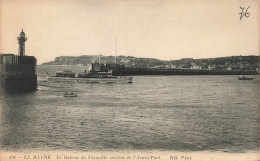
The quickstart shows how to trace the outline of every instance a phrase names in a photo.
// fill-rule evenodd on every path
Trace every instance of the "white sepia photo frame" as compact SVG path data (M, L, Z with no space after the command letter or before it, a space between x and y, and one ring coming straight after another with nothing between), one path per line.
M142 58L152 58L162 60L179 60L184 58L205 59L238 56L259 56L259 26L259 15L260 3L256 0L232 0L228 1L222 0L216 1L196 0L192 1L164 0L98 0L94 1L88 0L65 0L61 1L55 0L42 1L38 0L0 0L0 53L18 55L20 52L17 38L23 29L28 39L25 43L25 55L35 57L36 68L35 72L38 76L38 90L33 95L23 97L1 93L1 101L0 154L0 161L135 161L209 161L256 161L260 160L259 149L259 93L259 72L253 76L254 80L239 89L234 89L240 91L250 91L250 96L243 95L240 99L249 101L253 100L252 104L245 105L249 110L253 109L250 114L255 116L254 124L248 120L240 122L245 127L250 124L247 130L253 132L248 134L249 140L247 144L253 147L246 147L246 141L240 140L245 144L243 148L236 149L239 143L231 144L232 140L226 140L223 144L224 148L209 147L185 148L181 146L170 144L169 148L165 147L167 142L166 140L160 149L156 146L145 147L142 143L140 148L132 148L136 146L126 144L123 148L105 148L100 145L89 145L85 144L79 146L88 147L83 149L70 147L69 138L55 148L51 146L29 147L26 142L21 143L20 136L27 135L26 130L36 120L31 120L26 127L23 123L15 128L26 128L15 135L11 135L18 130L6 127L6 111L14 114L10 119L15 119L14 124L18 125L19 120L15 114L15 100L24 108L22 101L29 102L34 99L36 104L48 99L49 102L42 103L46 109L50 107L57 108L53 100L46 97L51 95L43 85L39 84L42 79L39 75L52 73L42 68L42 64L53 61L56 57L69 56L94 55L98 57L94 61L100 61L100 57L119 56ZM136 88L147 90L147 86L139 85L143 80L153 78L148 76L141 77L133 75L132 81ZM198 90L219 93L206 86L206 82L197 82ZM241 105L239 101L236 106L228 101L221 104L225 106L234 108ZM148 108L146 103L136 102L134 107ZM113 103L117 106L121 103L118 94L117 97L108 97L115 100ZM59 88L67 92L71 89L71 86L62 87L63 83L59 83ZM163 131L158 132L158 139L166 139ZM188 96L189 92L188 88L179 90ZM73 107L83 106L79 100L75 102ZM189 137L184 135L188 146L196 146L189 143ZM196 76L186 76L185 80L194 80ZM91 98L91 102L95 108L95 98L88 94ZM111 114L106 110L100 112L103 116ZM238 81L237 76L234 76L227 81ZM202 78L214 80L215 77L206 76ZM228 86L223 87L218 91L229 90ZM167 88L160 81L156 82L163 88ZM111 93L117 91L119 87L113 87ZM112 102L101 102L102 107ZM164 96L166 104L170 94ZM157 107L165 104L153 102ZM16 62L19 58L14 57L11 62ZM43 97L36 94L40 92L45 93ZM141 140L149 142L149 138L141 138ZM58 95L60 101L63 97L63 93ZM205 101L209 107L215 105ZM187 100L191 99L196 96L190 95ZM26 110L30 110L32 105L28 105ZM169 76L164 74L155 78ZM37 139L37 135L29 138ZM63 144L70 148L62 148ZM163 94L157 88L156 92ZM115 109L119 114L121 109ZM28 111L23 111L26 117ZM147 93L143 93L144 100ZM111 120L104 120L105 124ZM56 142L54 138L49 142ZM258 124L256 129L251 128ZM190 127L181 127L187 130ZM219 126L225 124L224 120ZM124 86L119 86L122 91ZM43 112L40 116L47 115ZM223 81L218 77L217 81ZM251 105L258 108L250 108ZM81 112L75 111L75 115ZM87 117L93 117L90 113ZM80 63L77 68L82 67ZM129 100L124 96L125 101ZM188 105L192 109L193 105ZM234 93L238 91L229 91ZM234 135L230 133L225 135Z

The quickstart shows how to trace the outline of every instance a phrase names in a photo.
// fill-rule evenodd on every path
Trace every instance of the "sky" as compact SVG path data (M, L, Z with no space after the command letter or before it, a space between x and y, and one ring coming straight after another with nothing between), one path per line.
M259 55L259 28L259 14L260 4L258 0L219 0L217 1L203 0L114 0L33 0L0 0L0 53L9 53L18 54L18 43L17 38L23 28L28 39L25 44L26 55L35 56L39 65L44 62L52 61L58 56L100 55L115 55L117 49L117 55L153 58L164 60L174 60L184 58L206 58L221 57L239 55ZM248 7L248 14L240 19L241 7L245 7L244 13Z

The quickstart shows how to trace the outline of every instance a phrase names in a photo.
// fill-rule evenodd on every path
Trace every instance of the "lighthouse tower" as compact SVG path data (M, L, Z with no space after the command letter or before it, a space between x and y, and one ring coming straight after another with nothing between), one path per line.
M25 56L25 42L27 39L27 37L25 37L25 34L22 29L22 32L21 32L19 37L17 37L19 45L19 56L22 56L20 57Z

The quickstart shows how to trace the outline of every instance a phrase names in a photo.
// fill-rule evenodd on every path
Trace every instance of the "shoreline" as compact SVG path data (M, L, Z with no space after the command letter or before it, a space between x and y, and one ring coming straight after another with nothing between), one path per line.
M147 75L165 75L163 76L172 75L258 75L260 74L258 71L254 70L231 70L211 69L188 69L178 68L180 69L174 68L127 68L123 67L125 68L116 68L118 69L113 68L113 75L118 76L128 76ZM84 68L85 66L65 65L37 65L37 67L46 67L51 66L64 67L64 68L69 67Z

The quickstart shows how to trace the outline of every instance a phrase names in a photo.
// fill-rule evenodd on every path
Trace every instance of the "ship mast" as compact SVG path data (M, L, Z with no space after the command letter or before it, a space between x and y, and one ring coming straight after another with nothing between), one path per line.
M117 64L117 38L116 36L116 41L115 54L115 64Z
M116 40L115 53L115 75L116 73L117 69L116 71L117 67L117 38L116 36Z
M99 65L101 62L100 61L101 55L100 53L99 58Z

